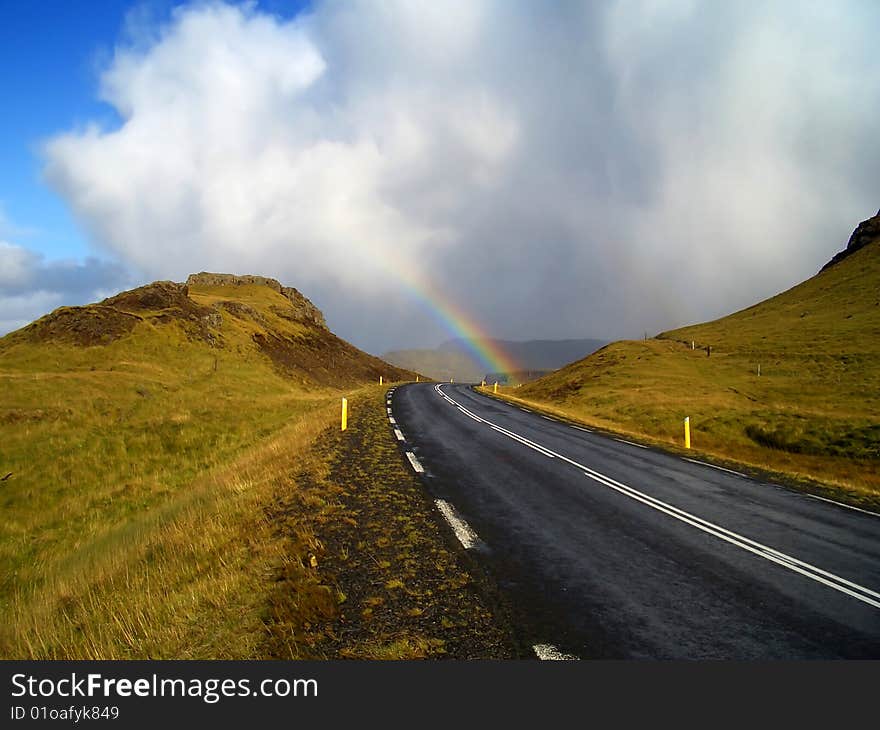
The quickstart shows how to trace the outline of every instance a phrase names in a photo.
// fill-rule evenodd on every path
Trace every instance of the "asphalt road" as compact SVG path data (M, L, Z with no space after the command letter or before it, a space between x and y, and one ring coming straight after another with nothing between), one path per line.
M493 575L512 606L522 639L540 655L568 655L579 658L709 658L732 659L880 658L880 518L730 472L567 425L481 395L464 385L423 383L398 387L389 394L389 417L402 448L457 537Z

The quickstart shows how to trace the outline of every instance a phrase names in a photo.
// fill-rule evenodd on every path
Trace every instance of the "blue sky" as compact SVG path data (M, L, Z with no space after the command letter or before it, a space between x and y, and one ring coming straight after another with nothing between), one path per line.
M100 72L111 60L115 44L125 37L127 20L131 13L142 22L166 23L174 6L181 4L166 0L135 2L128 0L102 0L77 2L73 0L0 0L0 100L0 161L0 212L14 236L0 229L0 238L16 238L34 251L51 258L78 258L94 253L67 206L42 180L41 144L53 134L95 122L109 128L119 123L114 108L98 99ZM300 11L308 3L272 1L259 4L269 12L289 17Z
M407 292L407 281L422 279L498 338L634 337L726 314L779 292L814 274L844 244L855 225L877 211L880 149L876 142L876 114L880 104L880 57L875 50L880 4L874 0L778 0L772 3L677 0L589 0L547 4L536 0L341 0L237 2L0 1L0 335L60 306L85 303L155 279L183 280L191 271L208 270L269 275L301 290L321 308L334 331L370 352L436 344L450 337Z
M97 70L100 59L110 54L130 3L109 0L81 5L61 0L34 2L4 0L0 5L0 69L0 97L3 101L0 117L0 158L3 162L0 177L0 203L11 225L25 229L25 234L16 236L34 249L52 257L85 255L89 248L72 222L70 213L60 199L41 182L40 145L45 138L72 125L82 124L91 119L113 120L112 110L97 100Z

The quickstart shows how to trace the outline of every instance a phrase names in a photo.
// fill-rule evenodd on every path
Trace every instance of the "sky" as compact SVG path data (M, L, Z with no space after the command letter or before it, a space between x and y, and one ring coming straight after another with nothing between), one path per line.
M880 19L877 2L716 2L636 0L549 3L511 0L249 2L0 2L0 298L0 334L64 305L83 304L155 279L177 280L201 270L268 275L300 290L323 310L331 330L369 352L436 345L454 335L435 310L447 302L498 339L638 337L729 313L790 287L813 274L844 245L854 226L880 208L880 148L875 127L880 101L880 59L874 42Z

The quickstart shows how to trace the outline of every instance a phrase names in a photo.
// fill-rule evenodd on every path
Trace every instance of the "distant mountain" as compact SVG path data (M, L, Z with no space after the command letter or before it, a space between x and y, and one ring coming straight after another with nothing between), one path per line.
M456 351L442 351L435 349L411 349L390 351L382 355L381 359L393 365L424 374L433 379L447 381L452 378L460 382L477 382L481 380L484 374L484 368L472 357L465 353Z
M463 339L455 339L443 343L437 349L415 349L391 351L382 355L382 359L397 366L420 372L439 380L455 379L461 382L477 382L490 374L472 353L470 345ZM512 341L493 339L476 343L480 348L490 344L505 351L520 367L517 373L517 380L540 376L588 355L606 344L605 340L585 339ZM509 374L491 374L492 378L504 376Z
M541 340L516 341L491 339L486 341L508 353L514 361L518 363L523 370L555 370L571 362L578 360L608 344L608 340L588 339ZM453 339L440 345L437 349L443 351L468 352L468 345L463 339Z

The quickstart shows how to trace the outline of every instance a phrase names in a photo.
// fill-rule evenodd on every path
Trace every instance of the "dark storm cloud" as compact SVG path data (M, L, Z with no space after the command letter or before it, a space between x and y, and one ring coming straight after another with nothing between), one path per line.
M124 288L132 282L131 274L120 264L104 261L91 257L81 261L46 261L43 256L23 247L0 241L0 335L18 328L59 306L84 304L101 299Z

